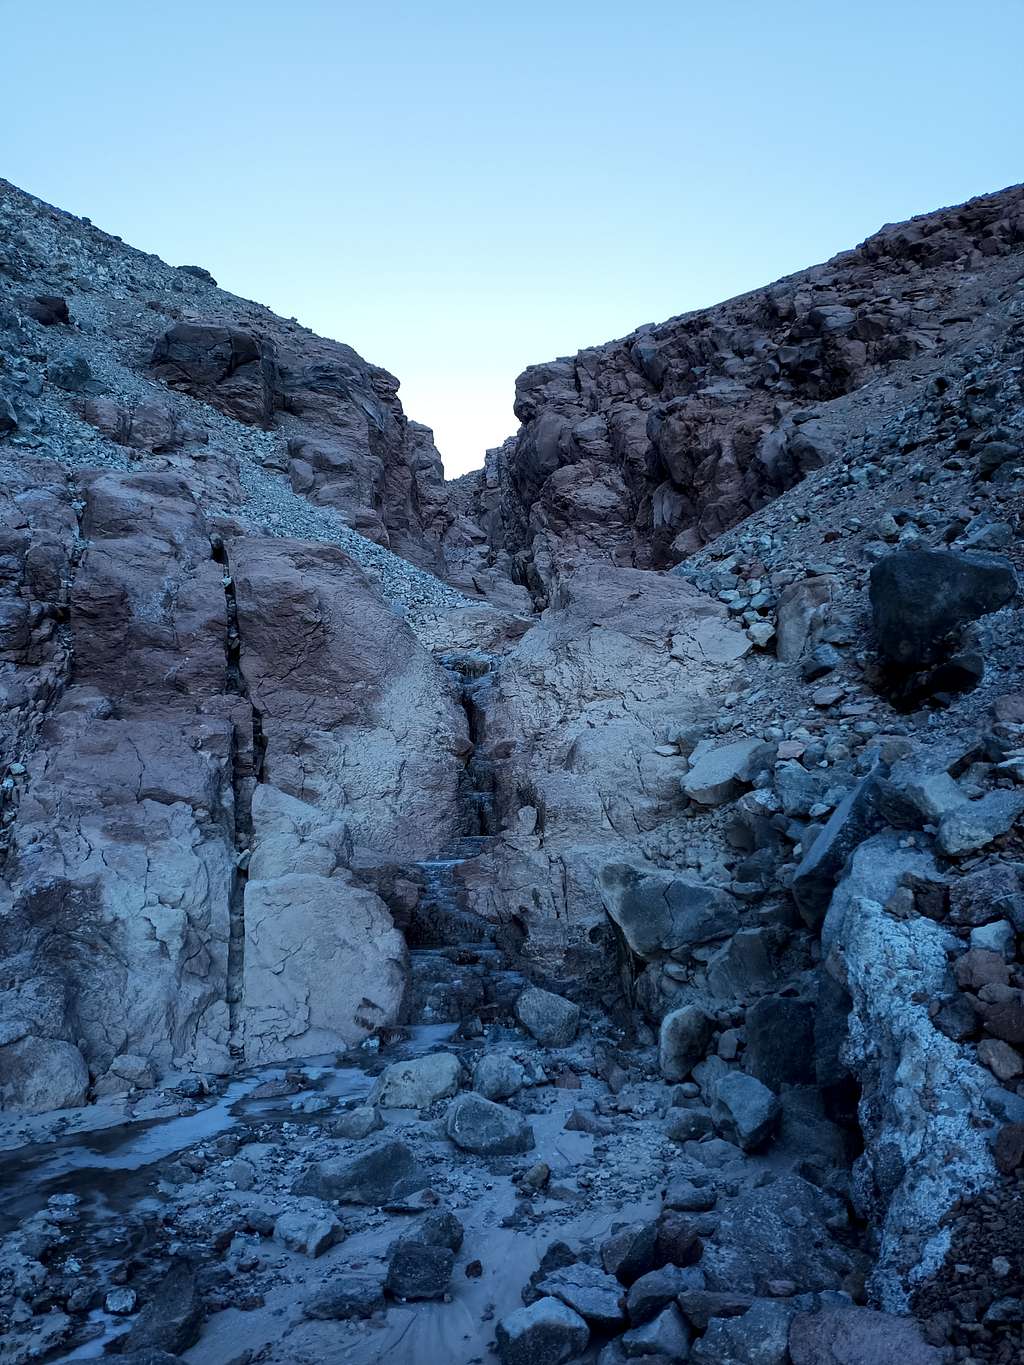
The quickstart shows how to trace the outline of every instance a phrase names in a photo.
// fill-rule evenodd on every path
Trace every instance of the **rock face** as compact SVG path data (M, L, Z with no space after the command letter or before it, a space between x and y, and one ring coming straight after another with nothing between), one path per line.
M1016 188L883 229L853 250L768 287L705 310L639 329L623 339L529 368L517 380L515 411L522 425L517 436L495 453L476 505L499 506L501 516L500 549L518 556L521 575L543 594L566 569L587 557L651 568L671 565L833 458L843 437L832 416L842 400L898 362L950 345L949 317L966 330L984 316L987 295L978 282L1020 254L1022 190Z
M0 1145L14 1195L0 1222L0 1330L11 1365L96 1350L96 1310L126 1321L125 1360L238 1353L240 1327L266 1360L480 1361L493 1346L506 1362L691 1360L709 1365L962 1360L998 1365L1024 1357L1024 608L1017 594L1024 493L1020 278L1024 223L1019 189L913 221L780 285L528 373L520 385L521 432L473 475L446 486L429 431L404 418L393 379L348 350L222 292L199 266L177 270L0 185Z

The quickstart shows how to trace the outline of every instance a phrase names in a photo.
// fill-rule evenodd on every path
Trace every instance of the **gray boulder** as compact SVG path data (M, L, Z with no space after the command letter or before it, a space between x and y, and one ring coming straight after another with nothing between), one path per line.
M619 1341L626 1358L661 1356L669 1360L683 1360L688 1356L691 1337L689 1326L677 1306L671 1303L649 1321L626 1332Z
M428 1184L428 1177L419 1167L411 1150L401 1141L390 1141L382 1144L354 1160L335 1158L312 1163L293 1185L293 1194L309 1194L322 1199L376 1206L397 1202Z
M303 1304L302 1310L304 1317L316 1320L346 1320L354 1318L367 1318L385 1306L381 1281L367 1276L346 1275L339 1278L332 1278L331 1282Z
M790 1325L796 1311L795 1307L779 1300L759 1299L741 1316L711 1318L705 1335L695 1344L690 1359L698 1365L788 1365Z
M478 1060L473 1072L473 1090L490 1100L498 1101L510 1098L522 1088L526 1080L526 1073L520 1063L506 1053L487 1053Z
M152 1299L145 1305L126 1335L119 1339L125 1352L139 1352L149 1350L165 1351L172 1355L180 1355L197 1341L203 1318L203 1307L192 1270L183 1262L178 1262L164 1275Z
M890 662L908 669L921 669L941 659L945 639L966 624L1007 604L1017 593L1017 578L1012 562L998 555L966 554L950 550L904 550L883 557L871 568L870 596L875 632L880 653Z
M522 1117L506 1107L488 1100L480 1095L470 1092L457 1097L449 1107L445 1122L445 1133L461 1149L479 1155L518 1155L531 1150L535 1144L532 1127Z
M755 1077L739 1072L731 1072L718 1083L712 1110L715 1121L725 1136L748 1153L766 1145L773 1137L779 1123L781 1111L777 1096Z
M389 1294L400 1300L421 1300L441 1298L447 1292L454 1263L454 1253L448 1248L411 1240L401 1240L394 1249L390 1258L385 1286Z
M800 1313L793 1319L789 1339L789 1348L792 1365L834 1365L838 1361L846 1365L938 1365L944 1358L942 1352L925 1342L915 1320L861 1307L830 1307L816 1313Z
M515 1014L518 1021L541 1045L555 1048L569 1046L576 1037L580 1018L580 1011L578 1006L558 995L537 987L529 987L519 996L515 1006Z
M866 775L836 808L795 871L791 886L792 894L803 919L812 928L819 927L825 916L833 890L850 854L866 839L883 828L888 822L882 808L886 799L885 770L880 766Z
M608 915L619 928L632 952L643 958L685 953L692 947L728 937L740 926L735 900L726 892L689 875L643 870L626 863L605 865L600 878L602 899Z
M613 1276L585 1262L577 1262L571 1265L557 1269L540 1281L537 1288L540 1293L560 1299L592 1325L604 1329L613 1329L624 1323L623 1288Z
M744 738L724 745L710 746L703 742L693 753L690 770L682 780L683 793L699 805L718 806L738 795L744 785L750 781L757 769L759 755L766 756L768 747L758 738Z
M689 1004L666 1015L662 1021L659 1033L659 1068L665 1081L680 1082L687 1080L694 1066L704 1058L715 1027L715 1020L697 1004Z
M939 850L951 858L971 853L986 846L1001 835L1009 831L1024 811L1024 791L991 791L979 800L964 802L947 811L938 824L937 843Z
M374 1094L375 1102L386 1108L424 1108L439 1100L454 1095L459 1087L461 1067L457 1058L450 1053L438 1052L421 1057L392 1064L382 1073Z
M748 1073L776 1092L784 1084L798 1085L811 1084L815 1079L815 1038L816 1010L814 1001L781 995L768 995L750 1005L745 1018L746 1049L744 1055L744 1066Z
M526 1307L515 1311L498 1323L496 1331L497 1354L504 1365L561 1365L582 1353L588 1345L590 1333L585 1320L559 1299L547 1296Z

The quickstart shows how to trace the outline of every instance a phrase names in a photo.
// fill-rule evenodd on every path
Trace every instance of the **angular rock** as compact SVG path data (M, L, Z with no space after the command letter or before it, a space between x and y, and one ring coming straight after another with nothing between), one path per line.
M317 1258L344 1238L344 1230L336 1217L330 1212L314 1212L302 1210L294 1210L281 1213L274 1224L273 1237L292 1250L299 1251L312 1258Z
M618 863L605 866L601 873L601 892L606 911L621 931L630 949L641 958L685 953L689 948L729 936L740 926L736 901L728 893L690 876L643 870L628 864Z
M738 1072L731 1072L718 1083L712 1112L716 1122L728 1139L735 1141L744 1151L755 1151L764 1146L772 1139L778 1126L781 1113L778 1097L755 1077Z
M1024 793L1015 791L993 791L977 801L965 802L948 811L940 820L937 837L937 844L941 852L953 858L977 851L1011 829L1024 812Z
M385 1108L426 1108L437 1101L454 1095L459 1087L461 1067L457 1058L451 1053L437 1052L407 1061L395 1063L385 1069L374 1092L374 1102Z
M790 1365L789 1342L790 1326L797 1308L779 1300L758 1299L741 1316L712 1318L706 1332L695 1345L690 1358L699 1365Z
M479 1155L518 1155L531 1150L535 1144L533 1130L527 1121L510 1109L471 1092L455 1098L449 1107L445 1122L445 1133L461 1149Z
M813 1001L782 995L763 996L748 1008L744 1022L746 1047L743 1057L743 1065L748 1073L776 1092L784 1085L812 1084L815 1078L814 1041L817 1010Z
M517 1020L543 1046L558 1048L567 1047L575 1039L580 1019L580 1011L578 1006L558 995L536 987L530 987L522 993L516 1001L515 1012Z
M649 1321L664 1308L675 1301L679 1295L694 1287L692 1283L694 1272L692 1268L684 1268L674 1265L667 1265L658 1269L650 1271L636 1279L629 1289L626 1303L630 1324L639 1325Z
M555 1297L565 1303L593 1326L602 1329L613 1329L624 1323L623 1288L616 1278L585 1262L577 1262L572 1265L555 1270L538 1283L537 1288L540 1294Z
M120 1340L124 1353L160 1350L179 1356L197 1341L203 1318L203 1308L192 1271L184 1262L177 1262L163 1277L153 1297L143 1308L127 1333Z
M658 1246L658 1227L656 1223L633 1223L613 1231L611 1236L601 1245L601 1258L605 1270L627 1287L641 1276L664 1265L664 1257L660 1254Z
M887 1365L939 1365L944 1356L937 1348L925 1342L916 1323L911 1319L880 1312L867 1308L852 1306L848 1308L827 1308L815 1313L800 1313L793 1320L788 1341L792 1365Z
M374 1312L384 1308L385 1302L380 1280L367 1276L352 1275L334 1276L329 1284L302 1304L302 1313L306 1318L329 1321L371 1317Z
M440 1298L447 1292L454 1263L454 1252L447 1247L430 1245L411 1240L400 1240L390 1257L385 1287L392 1296L401 1300L420 1300Z
M686 1081L695 1065L705 1057L715 1026L715 1020L697 1004L690 1004L669 1013L663 1018L659 1033L659 1068L664 1079L673 1082Z
M716 747L698 746L692 757L691 766L682 782L682 789L685 795L700 805L718 806L738 795L744 785L754 776L756 759L767 747L759 738L747 738Z
M876 637L881 654L889 661L904 668L918 669L938 661L942 656L942 641L966 624L1009 603L1017 592L1017 578L1011 561L995 555L965 554L950 550L904 550L884 557L873 566L870 577L870 596Z
M646 1323L630 1329L620 1338L620 1345L627 1358L661 1356L669 1360L683 1360L688 1356L691 1337L690 1330L686 1321L675 1304L671 1304Z
M354 1160L335 1158L312 1163L293 1185L293 1193L299 1195L308 1194L322 1199L376 1206L399 1202L406 1196L428 1185L428 1177L420 1168L411 1150L401 1141L389 1141L374 1148Z
M552 1297L543 1297L527 1307L514 1311L498 1323L496 1330L497 1353L503 1365L561 1365L579 1355L586 1349L590 1334L585 1321L562 1301Z
M884 771L873 770L850 792L836 808L795 871L791 887L793 896L802 917L809 927L817 928L824 918L832 892L847 860L857 846L888 823L881 807L884 800Z

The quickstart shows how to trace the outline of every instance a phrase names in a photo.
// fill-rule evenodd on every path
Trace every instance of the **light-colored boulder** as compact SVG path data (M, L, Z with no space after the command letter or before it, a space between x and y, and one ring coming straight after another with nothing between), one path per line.
M249 881L245 891L245 945L242 1014L246 1059L253 1062L312 1055L358 1043L372 1030L396 1021L406 985L406 948L383 901L345 876L323 877L293 873L267 881Z
M382 1074L374 1094L375 1102L385 1108L425 1108L437 1101L454 1095L459 1087L461 1068L459 1061L453 1054L438 1052L426 1056L392 1064Z

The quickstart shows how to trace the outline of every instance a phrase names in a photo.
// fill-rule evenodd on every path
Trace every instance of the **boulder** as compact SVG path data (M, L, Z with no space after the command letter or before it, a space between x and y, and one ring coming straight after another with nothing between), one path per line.
M177 1262L161 1279L153 1297L143 1308L127 1333L118 1340L124 1354L147 1351L165 1351L172 1355L179 1355L190 1348L198 1339L203 1317L203 1307L192 1270L183 1262Z
M454 1252L447 1247L431 1245L416 1241L403 1239L396 1246L390 1257L385 1287L392 1296L401 1300L420 1300L441 1298L447 1292L454 1263Z
M801 580L786 587L780 594L777 606L777 629L776 653L780 661L788 663L799 659L809 644L813 644L826 620L834 588L834 579L829 575Z
M494 1101L504 1100L516 1094L525 1085L526 1073L520 1063L506 1053L485 1053L475 1065L473 1073L473 1089L487 1099Z
M668 1265L650 1271L636 1279L629 1289L626 1302L630 1323L635 1326L649 1321L668 1305L676 1301L678 1295L693 1287L694 1271L692 1267L683 1268L675 1265Z
M882 558L871 568L870 597L876 638L880 652L891 663L913 671L940 661L943 642L961 627L1008 604L1017 592L1017 577L1011 561L1000 556L962 553L951 550L901 550Z
M744 785L750 781L757 769L757 759L766 752L767 746L759 738L746 738L715 747L705 743L698 746L691 758L691 766L681 783L683 793L699 805L718 806L738 795Z
M809 927L818 928L825 916L834 887L850 855L864 840L884 827L888 822L882 808L885 800L885 770L880 767L869 772L837 807L796 868L791 885L792 894L802 917Z
M523 1154L535 1146L533 1131L528 1122L510 1109L471 1092L455 1098L449 1107L445 1122L445 1133L461 1149L479 1155L493 1156Z
M659 1032L659 1068L664 1079L673 1082L687 1081L695 1064L703 1060L715 1028L715 1020L697 1004L690 1004L667 1014L662 1020Z
M826 1308L814 1313L801 1313L794 1317L789 1336L789 1348L792 1365L894 1365L938 1365L945 1358L939 1349L925 1342L916 1321L867 1308L850 1306Z
M657 1223L637 1223L613 1227L612 1235L601 1245L601 1256L604 1269L627 1287L643 1275L662 1266L666 1259L659 1253Z
M543 1046L558 1048L567 1047L575 1039L580 1019L580 1011L578 1006L556 994L536 987L529 987L516 999L515 1014L520 1024Z
M605 1330L616 1328L624 1322L623 1291L621 1284L612 1276L596 1267L583 1262L577 1262L572 1265L554 1270L537 1284L538 1293L560 1299L593 1326Z
M380 1280L367 1276L346 1274L339 1276L335 1275L328 1284L302 1305L303 1317L315 1320L346 1320L356 1318L369 1318L375 1312L386 1307Z
M836 1288L853 1266L847 1250L833 1238L829 1225L838 1219L842 1211L841 1203L795 1175L787 1175L759 1188L749 1189L716 1210L719 1220L715 1237L707 1241L700 1263L710 1290L749 1295L763 1294L768 1279L793 1280L804 1292Z
M621 1349L628 1359L639 1357L660 1356L673 1361L685 1359L688 1355L691 1338L689 1326L676 1305L671 1303L648 1322L630 1329L620 1338Z
M439 1100L451 1097L458 1091L461 1072L460 1062L452 1053L437 1052L407 1061L394 1063L383 1071L374 1094L374 1101L384 1108L425 1108Z
M712 1318L704 1335L695 1345L690 1358L697 1365L789 1365L789 1343L790 1325L796 1312L795 1306L773 1299L758 1299L741 1316Z
M979 800L963 802L948 811L939 822L937 841L940 851L950 857L958 857L975 852L1009 831L1024 812L1024 791L991 791Z
M585 1320L559 1299L548 1296L510 1314L499 1322L496 1329L497 1353L503 1365L561 1365L579 1355L586 1349L590 1334Z
M779 1123L781 1111L777 1096L755 1077L739 1072L731 1072L717 1084L712 1111L716 1123L728 1139L734 1141L745 1151L754 1151L766 1145L774 1135Z
M689 875L642 869L626 863L611 863L601 871L601 893L606 912L621 931L631 951L641 958L688 954L688 949L730 936L739 926L739 916L735 901L729 893Z
M744 1023L746 1044L743 1061L746 1071L772 1090L777 1091L784 1085L812 1084L816 1076L814 1066L816 1009L813 1001L784 995L768 995L753 1003L747 1010Z
M29 1113L38 1113L84 1105L89 1084L89 1070L79 1049L67 1041L26 1036L0 1048L0 1110L11 1109Z
M334 1245L344 1239L344 1230L336 1217L328 1211L321 1212L302 1210L294 1210L281 1213L274 1224L273 1238L292 1250L302 1252L312 1258L317 1258Z
M381 1144L354 1160L336 1158L313 1162L293 1185L293 1193L312 1195L322 1199L375 1206L399 1202L407 1195L425 1187L429 1178L419 1167L411 1150L401 1141L390 1141Z

